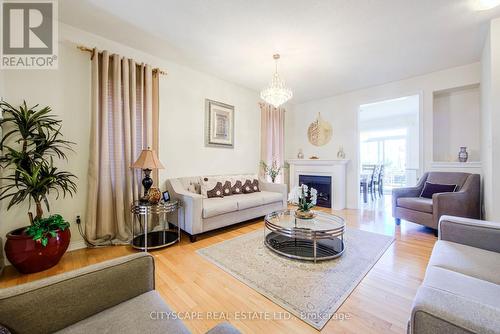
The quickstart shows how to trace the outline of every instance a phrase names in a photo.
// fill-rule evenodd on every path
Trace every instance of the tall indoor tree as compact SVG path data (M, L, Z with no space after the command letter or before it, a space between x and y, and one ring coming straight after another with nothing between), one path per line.
M44 247L48 245L50 237L56 237L60 231L64 231L70 225L59 215L53 215L44 219L44 207L50 211L48 194L55 194L57 200L60 197L73 196L78 189L75 182L76 176L69 172L61 170L53 164L55 159L67 159L66 153L74 143L63 139L61 132L62 121L51 115L51 107L38 108L38 104L29 108L25 102L17 108L2 100L0 107L3 117L0 121L2 132L0 143L0 164L2 176L0 178L0 200L9 200L7 210L28 200L30 207L35 206L35 214L29 212L30 226L19 231L16 233L26 235L39 242ZM9 258L9 236L15 231L7 235L6 253Z

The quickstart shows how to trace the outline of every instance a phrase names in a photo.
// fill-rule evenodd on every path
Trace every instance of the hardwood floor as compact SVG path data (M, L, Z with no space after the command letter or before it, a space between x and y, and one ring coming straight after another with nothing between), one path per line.
M240 311L255 316L264 312L282 314L286 311L195 253L197 249L262 228L264 222L260 219L204 235L195 243L191 243L185 234L181 243L171 247L153 252L156 263L156 288L173 310L180 312L203 312L205 319L184 320L185 324L195 333L203 333L220 322L227 320L244 333L313 333L318 332L298 318L265 320L253 319L242 320L224 319L226 315L230 317ZM396 240L339 309L337 313L346 317L343 321L339 318L330 320L321 332L326 333L404 333L414 295L424 275L429 256L436 239L432 231L416 224L405 222L396 227L390 215L390 196L373 204L368 204L359 210L346 210L334 212L346 219L348 226L361 229L395 236ZM24 283L78 268L130 253L135 251L125 245L98 249L83 249L67 253L56 267L43 272L29 275L20 275L11 267L7 267L0 281L0 288Z

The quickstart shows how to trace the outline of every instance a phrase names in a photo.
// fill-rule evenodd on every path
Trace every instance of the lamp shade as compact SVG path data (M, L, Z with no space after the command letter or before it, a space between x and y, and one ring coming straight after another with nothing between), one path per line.
M133 168L144 169L164 169L164 167L158 158L155 151L148 148L149 149L143 149L138 159L133 163L131 167Z

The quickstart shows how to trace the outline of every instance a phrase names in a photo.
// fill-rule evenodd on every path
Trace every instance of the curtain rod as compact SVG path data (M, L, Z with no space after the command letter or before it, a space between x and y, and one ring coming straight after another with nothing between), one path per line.
M81 51L88 52L92 54L93 56L94 50L94 49L85 46L79 45L76 47ZM167 75L167 72L162 70L159 68L155 68L154 67L153 72L157 72L162 75Z

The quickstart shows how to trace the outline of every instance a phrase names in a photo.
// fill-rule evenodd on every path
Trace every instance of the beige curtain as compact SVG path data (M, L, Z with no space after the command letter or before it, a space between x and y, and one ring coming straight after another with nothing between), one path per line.
M271 105L264 103L260 103L261 115L261 160L265 162L269 165L273 162L273 160L277 161L280 166L284 165L284 125L285 110L282 108L276 108ZM283 169L281 174L277 177L276 182L280 183L284 182Z
M129 167L139 155L142 149L155 143L154 137L158 132L153 131L153 121L159 110L153 112L154 100L158 95L158 81L153 88L153 72L151 66L140 64L115 54L111 55L106 51L100 52L94 50L92 61L91 90L91 127L87 209L85 223L85 235L92 243L127 242L131 238L132 217L130 210L130 204L141 196L141 171L133 170Z

